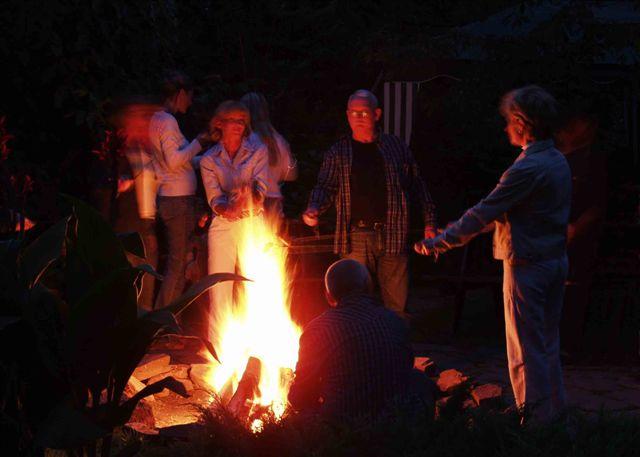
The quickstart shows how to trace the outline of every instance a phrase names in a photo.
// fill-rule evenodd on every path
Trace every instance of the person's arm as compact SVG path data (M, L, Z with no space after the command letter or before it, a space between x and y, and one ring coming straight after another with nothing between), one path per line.
M204 155L200 162L200 171L208 202L215 214L219 214L220 207L225 207L228 203L228 197L221 187L215 168L215 164L212 155Z
M337 147L334 146L325 153L321 167L318 176L316 185L312 190L308 203L308 209L314 209L319 214L323 213L330 207L334 200L338 190L339 176L340 171L339 166L339 159L337 156Z
M317 331L311 328L304 331L300 338L299 354L295 372L295 377L288 394L289 401L294 409L299 410L312 409L318 407L322 389L322 375L327 355L322 342L326 339Z
M418 202L421 206L425 233L425 238L431 238L435 236L437 220L436 213L436 208L434 203L420 172L419 167L410 149L403 143L402 145L405 149L405 153L408 159L408 165L409 191L414 201Z
M164 162L170 170L175 170L191 160L197 154L203 149L197 138L190 143L188 143L180 131L178 124L175 118L167 116L167 117L159 132L159 140L162 157Z
M483 232L486 227L508 211L516 204L526 198L531 192L535 185L537 176L534 165L515 162L502 176L499 182L490 194L473 207L465 212L463 216L442 233L432 240L427 240L423 242L427 249L440 253L444 252L452 248L464 245L477 235Z

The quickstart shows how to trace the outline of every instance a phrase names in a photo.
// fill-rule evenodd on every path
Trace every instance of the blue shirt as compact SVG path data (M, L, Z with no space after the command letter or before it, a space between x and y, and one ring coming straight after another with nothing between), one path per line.
M526 146L516 160L503 174L499 182L490 194L469 210L457 221L441 234L426 244L439 252L443 252L451 248L465 244L495 221L493 249L495 259L533 262L562 257L566 252L566 234L571 202L571 172L565 157L555 148L552 140L533 142Z
M212 209L218 204L228 204L232 202L237 191L243 186L249 186L264 196L267 191L268 157L266 146L259 142L251 142L253 141L243 140L239 149L232 159L220 141L206 152L200 161L200 169L203 182L208 201Z

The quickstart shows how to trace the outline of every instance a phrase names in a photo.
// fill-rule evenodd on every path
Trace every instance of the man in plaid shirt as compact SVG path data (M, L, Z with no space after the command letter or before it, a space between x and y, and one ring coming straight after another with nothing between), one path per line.
M324 418L332 420L358 419L371 420L387 412L394 412L401 408L410 413L416 402L412 401L413 383L412 373L413 359L406 324L393 312L385 308L379 300L371 295L371 278L366 268L359 262L349 259L343 259L333 264L326 272L325 281L328 301L332 307L307 325L300 339L299 356L294 380L289 393L289 401L294 408L302 413L319 414Z
M400 314L404 313L408 287L408 275L407 256L409 216L409 199L421 204L423 217L425 238L433 238L435 234L435 206L420 175L416 161L406 144L396 136L380 133L376 126L382 112L374 94L365 90L358 90L349 98L346 114L353 135L341 139L326 152L318 177L317 183L312 192L303 219L308 226L317 226L319 216L335 203L337 214L334 251L344 257L352 258L363 263L377 280L383 300L386 306Z

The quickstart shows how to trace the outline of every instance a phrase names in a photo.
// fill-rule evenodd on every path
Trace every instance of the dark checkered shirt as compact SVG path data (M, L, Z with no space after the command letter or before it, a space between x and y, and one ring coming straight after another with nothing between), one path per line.
M384 159L387 202L387 214L379 216L386 221L384 250L386 254L396 255L406 252L409 220L408 201L412 198L421 205L425 227L435 227L436 223L435 206L420 173L416 162L410 150L404 142L394 135L380 134L376 141ZM352 144L350 136L345 136L332 146L325 154L316 185L312 191L309 201L309 207L314 207L322 213L335 203L337 212L334 251L344 256L350 252L350 243L349 239L351 215L351 199L350 180L352 157ZM382 176L380 182L371 183L371 192L379 192L382 184Z
M326 418L334 419L355 418L374 418L385 411L385 407L407 398L413 361L406 324L393 312L385 308L378 299L367 295L357 295L343 299L337 307L328 310L307 325L300 339L299 357L289 399L295 409L307 412L316 411Z

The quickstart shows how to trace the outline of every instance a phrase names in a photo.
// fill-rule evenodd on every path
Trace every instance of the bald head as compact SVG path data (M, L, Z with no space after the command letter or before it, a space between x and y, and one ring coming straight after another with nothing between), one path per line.
M356 91L349 97L348 102L348 106L352 104L352 102L356 101L360 101L364 102L369 109L374 110L378 108L378 99L370 90L361 89Z
M334 305L344 297L351 294L358 293L370 293L372 290L372 281L369 273L366 267L358 261L350 259L342 259L332 264L328 269L325 275L325 287L329 299Z

